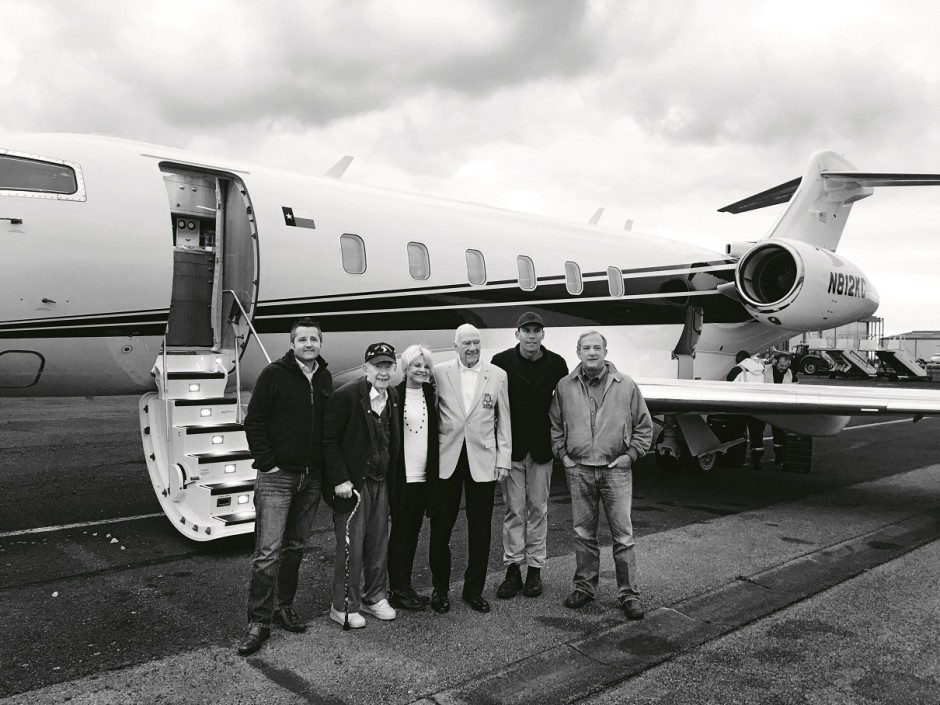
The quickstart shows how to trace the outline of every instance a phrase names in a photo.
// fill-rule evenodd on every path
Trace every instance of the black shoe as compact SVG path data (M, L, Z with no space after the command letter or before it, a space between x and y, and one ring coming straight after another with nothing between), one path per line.
M761 471L762 454L751 454L751 463L753 471Z
M427 602L423 603L414 599L404 590L400 591L390 591L388 597L389 604L394 608L398 608L412 611L423 611L427 606Z
M622 606L625 617L630 620L642 620L645 614L638 599L628 599L623 601Z
M449 612L451 606L447 593L434 589L431 596L430 601L431 608L436 612L441 614Z
M463 600L474 610L481 613L486 613L490 612L490 605L480 594L472 597L463 596Z
M270 635L270 628L258 625L250 626L246 635L238 645L237 649L237 653L242 656L247 656L258 651Z
M527 597L536 597L541 595L543 591L543 585L539 568L529 567L527 571L525 583L522 589L522 594Z
M289 607L280 608L274 611L273 621L284 629L291 632L304 632L307 627L305 623L293 609L290 605Z
M430 601L429 597L416 592L416 591L410 584L400 591L400 592L409 596L411 599L424 605L427 605Z
M583 591L576 589L567 597L564 603L565 607L572 609L580 609L589 602L594 600L594 597Z
M499 586L496 594L499 599L509 599L517 595L523 588L523 584L519 564L513 563L507 567L506 576L504 580Z

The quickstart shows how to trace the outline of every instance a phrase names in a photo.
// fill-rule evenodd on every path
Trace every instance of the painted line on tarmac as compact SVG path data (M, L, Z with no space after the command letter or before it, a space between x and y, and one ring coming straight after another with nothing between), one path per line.
M117 517L109 519L87 522L83 522L53 526L42 527L5 532L0 533L0 539L42 533L80 528L99 526L106 524L147 519L165 516L162 512L156 513L126 517Z

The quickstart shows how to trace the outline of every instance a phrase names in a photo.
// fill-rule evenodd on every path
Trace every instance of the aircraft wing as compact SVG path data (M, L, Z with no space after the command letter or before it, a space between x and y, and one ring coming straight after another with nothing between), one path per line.
M806 384L748 384L697 380L635 379L652 413L726 413L749 414L760 417L777 415L888 416L911 416L940 415L940 390L888 387L836 386Z

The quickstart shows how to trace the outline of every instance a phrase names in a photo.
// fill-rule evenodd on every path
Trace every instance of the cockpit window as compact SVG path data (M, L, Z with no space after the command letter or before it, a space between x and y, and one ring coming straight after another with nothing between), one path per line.
M74 170L66 166L4 155L0 155L0 189L9 190L34 191L47 193L68 194L73 194L78 190Z
M36 159L31 156L14 154L0 149L0 195L16 195L67 200L84 200L84 186L77 165L55 160Z

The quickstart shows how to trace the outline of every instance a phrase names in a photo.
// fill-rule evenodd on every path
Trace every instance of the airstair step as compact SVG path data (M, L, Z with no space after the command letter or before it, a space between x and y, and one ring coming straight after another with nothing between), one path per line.
M213 433L220 433L236 431L241 431L244 429L243 424L237 423L223 423L225 424L205 425L191 425L179 426L179 428L184 429L187 435L193 435Z
M202 487L209 489L212 496L232 494L243 492L249 492L254 490L254 481L229 481L227 482L204 483Z
M224 462L228 461L233 462L241 460L251 459L251 453L247 450L242 450L223 453L212 453L192 454L189 456L194 458L201 464Z
M227 375L223 372L193 371L185 371L183 372L168 372L166 376L168 380L189 379L224 379Z
M255 521L255 512L243 512L214 517L214 519L224 522L225 524L229 526L246 523L253 522Z
M217 398L191 399L179 399L173 400L174 406L180 407L193 406L224 405L233 405L237 403L237 398L219 397Z

